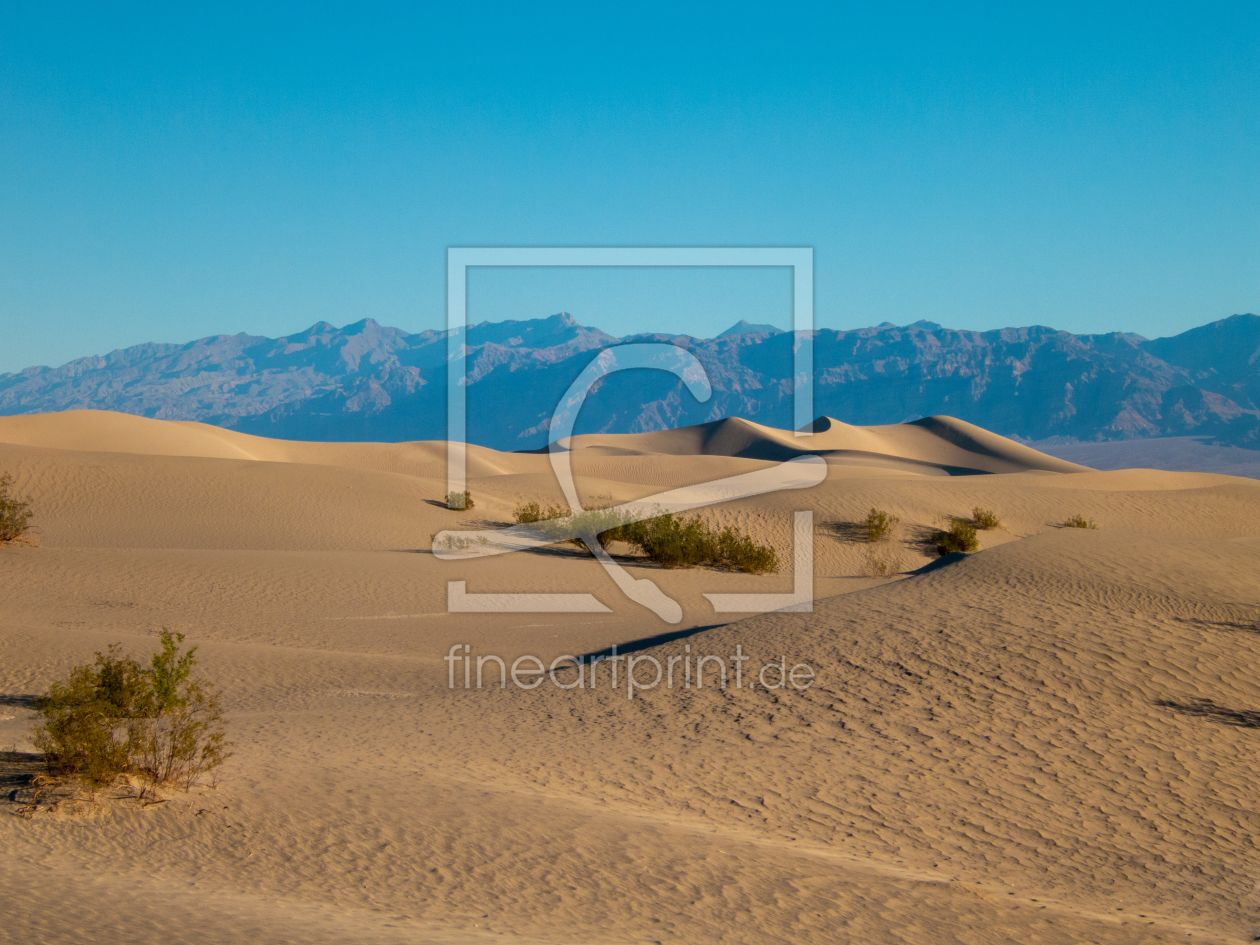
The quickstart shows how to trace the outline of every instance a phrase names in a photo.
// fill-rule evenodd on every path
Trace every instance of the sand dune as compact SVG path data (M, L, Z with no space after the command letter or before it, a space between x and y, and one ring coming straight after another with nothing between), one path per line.
M737 418L655 433L579 435L564 443L573 451L623 457L641 455L717 456L778 462L806 452L820 454L837 463L904 461L912 471L1005 472L1036 470L1071 473L1086 468L1037 451L953 417L932 417L911 423L861 428L822 416L813 422L809 438ZM169 422L104 411L90 410L28 416L0 417L0 443L97 452L234 459L341 466L428 475L444 475L445 445L436 443L314 443L265 439L195 422ZM519 470L529 454L503 454L486 448L469 446L469 474L486 475Z
M729 418L691 427L644 434L575 436L571 445L576 450L616 450L618 456L638 452L672 455L713 455L782 461L807 452L822 455L831 463L896 468L927 474L969 474L1043 470L1057 472L1078 472L1084 467L1061 460L951 417L932 417L910 423L870 427L853 426L822 416L811 425L812 435L803 437L738 418Z
M812 613L717 616L703 593L789 590L793 578L624 565L683 604L685 637L638 645L672 628L622 597L593 560L570 549L446 563L427 553L429 535L450 526L505 524L519 501L560 501L546 455L471 451L472 513L445 510L445 444L287 444L191 424L84 412L0 419L0 462L35 499L42 547L0 547L0 748L25 745L30 695L114 639L143 652L163 625L186 633L225 690L236 749L222 784L145 811L114 803L99 818L0 818L0 940L415 942L800 942L1131 943L1249 941L1257 929L1253 756L1260 745L1260 608L1260 481L1199 473L1083 470L947 417L872 429L820 422L809 446L833 464L822 486L705 509L704 517L744 528L791 559L791 511L813 509L817 599ZM810 664L818 675L810 689L656 688L627 699L625 688L449 689L446 656L455 643L505 658L590 653L618 644L659 660L734 651ZM763 467L801 451L804 439L739 420L662 433L576 437L570 445L583 496L615 501ZM908 573L936 559L925 539L943 515L967 515L975 504L995 509L1003 521L974 556L914 576L868 577L855 523L874 505L903 520L891 551ZM473 592L591 592L611 610L603 614L447 614L445 583L458 579ZM1076 512L1098 521L1098 531L1057 527Z
M446 450L445 443L314 443L269 439L192 421L163 421L107 411L78 410L38 415L0 417L0 443L91 452L106 452L175 457L195 457L338 466L421 475L445 476ZM502 454L482 447L467 446L469 473L488 475L507 471L512 465L501 461Z

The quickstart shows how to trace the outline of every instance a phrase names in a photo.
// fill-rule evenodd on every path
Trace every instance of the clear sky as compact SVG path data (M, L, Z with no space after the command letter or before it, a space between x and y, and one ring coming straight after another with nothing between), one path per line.
M971 329L1040 323L1080 332L1126 330L1157 337L1260 306L1260 4L1025 4L657 5L324 4L164 6L9 4L0 23L0 372L149 341L184 341L215 333L291 334L321 319L340 325L366 317L416 331L445 324L445 248L450 245L807 245L815 248L818 325L843 328L924 318ZM472 318L540 317L562 310L615 334L657 330L710 336L740 318L787 323L787 284L773 272L645 278L501 272L475 276L468 299Z

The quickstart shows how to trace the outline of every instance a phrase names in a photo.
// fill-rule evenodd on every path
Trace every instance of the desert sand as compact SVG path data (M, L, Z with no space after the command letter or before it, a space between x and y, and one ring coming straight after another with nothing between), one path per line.
M1184 471L1207 471L1260 479L1260 451L1232 446L1215 445L1206 437L1181 436L1119 441L1061 444L1033 444L1038 448L1057 457L1099 469L1120 469L1136 467Z
M547 456L469 448L470 512L445 509L445 443L324 444L271 441L206 426L95 412L0 418L0 464L34 500L39 546L0 546L0 747L29 753L30 697L113 640L147 654L162 626L185 633L224 692L234 752L219 782L147 809L105 798L99 813L0 818L0 941L22 942L636 943L641 942L1084 943L1243 942L1260 933L1260 807L1253 774L1260 745L1260 481L1206 473L1085 469L949 418L867 429L824 420L810 439L735 420L662 433L576 437L569 445L583 501L614 503L766 467L805 450L827 458L828 479L812 489L746 499L699 513L776 546L785 568L767 577L621 562L683 604L684 623L673 628L623 597L594 560L571 548L444 562L429 551L439 530L503 526L522 501L561 502ZM585 654L672 634L637 651L664 660L703 652L809 664L817 675L808 689L660 687L627 697L625 688L450 688L452 645L507 659ZM702 594L789 591L793 510L814 511L815 599L811 613L716 614ZM447 581L465 581L470 592L591 592L609 613L447 614ZM940 561L924 539L945 515L966 516L979 504L1002 518L975 554ZM856 524L875 505L902 519L892 549L902 574L871 577ZM1097 531L1059 527L1073 513L1097 520ZM8 771L2 810L20 772Z

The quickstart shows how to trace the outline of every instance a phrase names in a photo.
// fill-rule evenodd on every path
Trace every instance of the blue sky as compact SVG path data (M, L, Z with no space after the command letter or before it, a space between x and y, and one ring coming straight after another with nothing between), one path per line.
M805 245L815 247L817 324L836 328L928 319L975 330L1040 322L1078 332L1126 330L1159 337L1260 305L1260 6L1238 5L848 5L544 5L315 5L126 8L11 5L0 33L0 372L150 341L184 341L215 333L289 334L322 319L341 325L364 317L415 330L443 325L447 245ZM712 335L739 318L786 323L789 300L781 272L676 273L660 282L622 274L602 286L588 273L481 273L470 282L469 313L474 319L543 316L563 309L614 334L656 330Z

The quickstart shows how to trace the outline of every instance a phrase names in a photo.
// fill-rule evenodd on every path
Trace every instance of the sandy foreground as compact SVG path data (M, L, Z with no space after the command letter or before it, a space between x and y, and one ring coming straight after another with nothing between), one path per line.
M1205 473L1085 470L956 421L865 429L832 422L811 440L830 466L821 486L734 502L701 513L776 545L785 569L768 577L621 563L683 604L683 624L672 626L624 598L596 562L571 548L447 562L429 552L440 529L505 526L519 502L562 500L546 456L469 448L472 512L444 508L446 444L286 444L203 426L95 412L0 418L0 463L35 500L41 547L0 547L0 748L29 752L30 696L113 640L147 654L162 626L185 633L224 692L235 753L218 784L144 810L106 799L99 814L11 817L15 768L0 773L0 942L787 942L1134 943L1251 941L1260 931L1260 807L1254 774L1260 750L1260 481ZM584 501L607 504L771 466L802 446L792 436L737 420L667 433L576 438L571 455ZM499 688L496 668L483 689L449 688L451 646L468 645L471 657L584 654L665 635L637 653L659 659L748 653L747 675L782 657L817 673L807 690L677 685L633 693L600 674L595 688ZM868 549L855 525L874 504L902 519L892 550L907 573L936 559L923 540L940 518L988 506L1004 521L975 554L910 576L863 577ZM790 591L792 511L814 511L815 580L813 613L717 614L702 594ZM447 614L447 581L465 581L469 592L593 593L609 613ZM1073 513L1097 520L1098 531L1057 527Z

